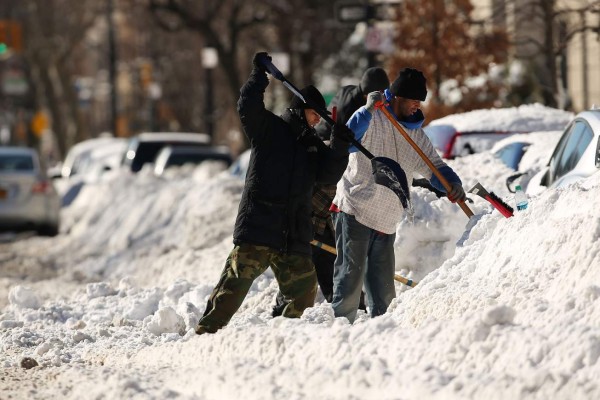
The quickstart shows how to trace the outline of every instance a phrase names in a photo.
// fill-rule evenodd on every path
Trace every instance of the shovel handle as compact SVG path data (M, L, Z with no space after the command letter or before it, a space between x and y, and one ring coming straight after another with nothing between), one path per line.
M447 193L451 191L451 187L449 183L439 170L418 146L399 123L391 114L383 104L382 102L379 106L379 108L399 132L413 148L428 166L444 187ZM460 207L469 218L473 216L473 213L464 201L456 201Z
M327 124L332 127L335 125L335 120L328 115L326 110L313 102L310 98L302 96L301 91L285 78L285 77L267 57L263 55L259 60L264 66L267 71L275 78L283 83L291 91L300 98L322 117ZM371 160L376 157L374 155L361 145L362 144L353 138L350 141L355 147Z
M338 254L337 253L335 248L326 244L316 240L312 240L311 243L314 246L322 249L334 255ZM397 274L394 274L394 280L395 280L406 285L410 287L414 287L419 283L411 279L409 279Z

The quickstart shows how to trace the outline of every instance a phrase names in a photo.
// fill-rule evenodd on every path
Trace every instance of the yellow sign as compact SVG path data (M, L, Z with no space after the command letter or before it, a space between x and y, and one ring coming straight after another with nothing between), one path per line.
M38 111L32 119L31 124L31 128L33 132L38 138L42 136L43 132L48 129L49 123L49 119L45 111Z

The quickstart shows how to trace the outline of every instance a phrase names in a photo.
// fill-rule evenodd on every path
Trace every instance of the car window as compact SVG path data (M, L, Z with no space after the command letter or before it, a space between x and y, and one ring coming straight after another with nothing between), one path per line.
M493 154L500 159L505 165L514 170L517 170L520 162L523 156L529 145L529 143L523 142L513 142L503 147Z
M0 157L0 171L8 172L15 171L32 171L34 168L33 160L31 156L25 155L4 155Z
M551 185L557 179L563 176L575 167L591 141L593 137L591 129L585 121L580 120L576 120L571 126L567 133L563 137L557 146L557 150L553 156L550 163L550 171L549 180L546 184Z

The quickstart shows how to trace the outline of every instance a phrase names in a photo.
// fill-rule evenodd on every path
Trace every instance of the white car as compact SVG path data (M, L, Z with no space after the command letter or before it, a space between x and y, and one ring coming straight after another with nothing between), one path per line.
M578 113L574 120L567 126L555 148L546 167L532 177L526 189L528 194L536 194L545 189L563 187L590 176L600 170L600 109L594 109Z
M519 107L475 110L463 113L449 115L433 121L423 129L440 155L445 158L450 159L488 150L501 140L515 134L543 131L552 131L561 130L573 117L572 113L538 104L526 104Z
M43 235L54 236L59 232L60 210L60 199L52 183L47 178L41 167L36 149L21 147L0 147L0 230L13 230L32 229Z
M111 136L88 139L78 143L70 148L59 170L54 167L54 173L49 171L49 175L53 179L54 185L59 194L62 198L62 206L69 206L75 199L84 185L98 182L105 177L105 173L110 170L116 170L120 168L121 161L127 147L127 140L124 138L115 138Z
M101 137L85 140L74 145L69 150L62 165L60 175L64 178L70 178L76 175L82 175L90 172L102 163L102 169L116 169L120 163L126 148L126 139L122 138L116 138L112 137Z

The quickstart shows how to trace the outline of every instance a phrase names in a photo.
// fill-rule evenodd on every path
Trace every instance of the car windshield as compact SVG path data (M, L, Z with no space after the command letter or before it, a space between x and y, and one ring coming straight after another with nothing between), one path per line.
M550 185L559 178L569 172L576 166L585 150L593 138L593 134L587 124L581 120L576 120L571 127L568 132L561 140L550 162L549 180L546 184Z
M0 155L0 171L4 172L23 171L32 171L34 168L33 160L31 156L27 155Z

